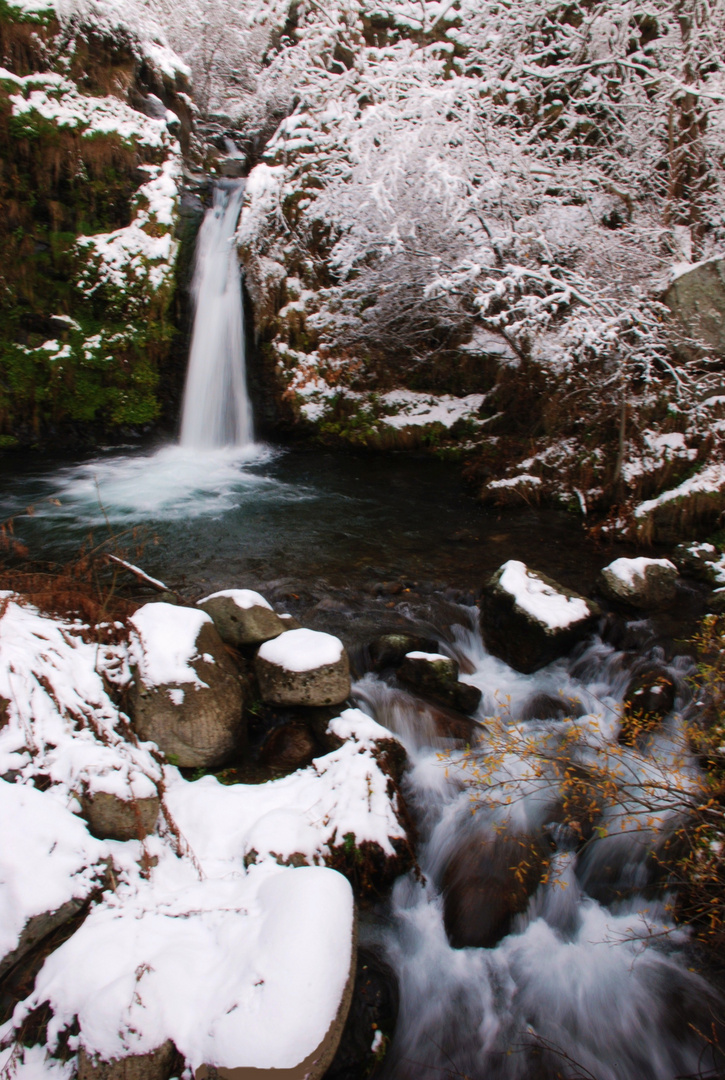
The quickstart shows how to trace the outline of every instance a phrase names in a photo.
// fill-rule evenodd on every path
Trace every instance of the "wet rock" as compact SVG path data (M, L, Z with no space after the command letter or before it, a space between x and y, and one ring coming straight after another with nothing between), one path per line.
M590 897L607 906L637 895L652 899L668 888L670 871L685 852L686 842L683 832L672 826L658 833L646 828L617 830L616 824L610 835L595 839L582 850L576 865L576 876L581 886Z
M177 1054L173 1043L168 1040L150 1053L105 1061L91 1055L81 1046L78 1059L78 1080L168 1080L174 1070L177 1059Z
M83 813L91 833L100 839L109 839L121 841L142 839L154 831L160 808L160 800L158 796L136 799L123 799L114 794L99 791L84 797L82 801Z
M390 633L381 635L369 643L368 650L373 670L378 671L388 668L397 668L402 664L406 654L417 651L421 652L434 653L438 651L438 642L433 639L405 633Z
M262 645L255 659L255 668L262 698L266 703L282 705L320 706L341 704L350 694L350 676L348 656L340 640L332 635L305 629L287 631L280 636Z
M397 672L400 681L421 695L441 704L450 706L464 713L472 713L478 708L482 695L478 688L458 681L459 666L456 661L441 654L415 651L407 654Z
M325 1080L357 1080L361 1077L372 1078L378 1074L395 1029L399 1007L399 993L396 975L374 950L360 948L351 1006L339 1046L329 1070L325 1075Z
M290 627L273 610L270 604L259 594L251 590L223 590L198 601L197 605L210 616L223 641L236 647L260 644L278 636Z
M319 752L317 742L310 728L303 721L290 721L275 728L266 738L261 749L260 762L276 774L288 774L308 765Z
M538 572L531 570L523 563L511 559L495 573L484 588L481 604L481 629L488 650L521 672L530 673L570 651L576 643L590 633L600 613L597 605Z
M675 702L676 687L671 675L664 668L653 668L633 677L625 692L619 741L628 744L635 742L638 735L651 730L673 710Z
M0 697L0 729L2 729L8 721L8 708L10 704L9 700L1 696Z
M244 744L245 728L242 717L243 695L238 669L209 617L201 611L162 604L149 604L132 615L131 647L133 680L129 689L128 706L135 730L141 739L154 741L171 762L182 767L217 767L223 765Z
M229 157L218 160L217 165L218 170L221 176L230 179L238 179L244 176L247 168L246 161L243 157Z
M442 654L414 651L406 655L397 673L399 680L416 691L447 697L452 687L458 682L459 665L455 660Z
M677 592L678 571L672 562L666 559L652 559L642 557L634 559L619 558L601 570L600 587L609 598L639 609L650 610L660 609L670 606L676 598Z
M540 692L531 696L521 708L520 717L522 721L558 719L582 716L581 704L577 701Z
M515 915L525 910L547 867L550 853L544 842L532 836L503 833L492 837L472 837L452 856L443 874L444 922L450 943L454 948L475 947L491 948L508 933Z

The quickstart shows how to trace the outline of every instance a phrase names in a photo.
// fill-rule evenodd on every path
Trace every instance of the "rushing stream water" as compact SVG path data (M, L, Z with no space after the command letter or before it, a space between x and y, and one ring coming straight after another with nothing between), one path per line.
M682 716L688 701L689 660L670 660L668 670L679 692L675 709L645 749L621 748L617 742L619 709L634 664L666 660L644 622L639 627L640 652L623 653L601 640L533 675L521 675L485 652L473 609L454 608L449 603L440 646L460 661L464 679L483 691L478 742L470 751L439 737L432 714L407 692L369 672L353 688L358 704L401 738L409 754L406 796L419 830L421 875L398 879L391 900L363 922L363 937L382 951L399 978L401 1015L383 1071L389 1080L539 1080L560 1075L608 1080L664 1080L703 1073L712 1065L700 1031L719 1018L719 1007L704 981L691 970L686 934L672 926L667 897L650 889L650 853L659 836L677 822L677 811L665 796L649 805L644 827L633 809L652 775L666 772L687 787L698 773L682 738ZM311 621L335 617L343 635L363 608L375 621L396 608L402 621L434 598L448 586L475 592L502 562L515 557L587 593L600 566L630 549L596 551L569 516L522 507L520 513L484 510L465 492L455 469L429 458L366 457L317 451L285 451L253 443L251 414L244 384L242 312L238 265L232 242L244 185L220 186L201 229L194 290L196 312L180 444L149 448L114 448L82 461L13 461L5 470L0 516L15 517L15 532L36 558L68 558L88 539L117 548L192 599L217 587L246 586L299 603L297 613ZM445 923L446 893L474 882L474 908L482 852L507 834L550 850L551 871L499 942L490 947L452 947ZM582 849L562 822L561 778L534 767L550 746L563 744L578 769L616 757L612 771L620 795ZM566 701L554 717L544 703Z
M678 688L677 708L646 748L624 750L617 744L618 718L633 659L596 639L577 659L562 660L531 676L521 675L487 653L478 634L475 611L463 611L449 650L471 672L463 678L484 691L478 715L486 724L473 751L449 750L408 694L368 674L355 688L359 704L403 739L411 762L406 791L422 836L419 856L424 882L411 875L397 882L391 900L371 934L398 974L401 1012L384 1076L396 1080L466 1077L475 1080L535 1080L546 1077L594 1077L598 1080L656 1080L706 1075L713 1064L701 1033L721 1024L722 1004L690 966L686 934L671 923L671 896L652 889L652 849L679 820L677 788L696 782L697 770L682 734L681 717L690 695L686 678L691 662L677 658L668 668ZM539 838L546 837L553 850L550 872L502 940L490 948L453 948L445 922L446 892L464 894L458 910L469 916L481 902L481 887L495 906L496 881L487 856L509 835L520 837L522 863ZM565 737L567 761L598 770L607 759L617 795L603 813L597 830L583 847L561 823L562 783L534 763ZM547 698L565 702L569 716L550 719L540 703Z

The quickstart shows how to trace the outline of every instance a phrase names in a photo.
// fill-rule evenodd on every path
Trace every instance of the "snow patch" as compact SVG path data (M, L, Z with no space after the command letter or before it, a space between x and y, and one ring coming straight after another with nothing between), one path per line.
M259 658L291 672L306 672L338 663L343 655L343 646L341 641L335 636L317 631L302 628L284 632L276 638L263 644L258 651Z
M263 607L270 610L273 610L268 601L260 594L252 590L242 589L230 589L218 591L198 601L197 605L203 604L210 600L220 597L226 597L231 598L237 607L244 610L248 610L254 607Z
M558 591L529 570L523 562L511 560L504 564L499 581L500 587L513 596L516 606L550 630L564 629L579 621L588 617L591 613L586 601L580 597L569 597Z
M199 689L206 686L191 665L192 661L199 658L196 642L203 626L207 624L213 625L211 618L204 612L160 602L143 605L129 620L132 627L129 649L129 656L145 686L152 688L169 684L190 683Z

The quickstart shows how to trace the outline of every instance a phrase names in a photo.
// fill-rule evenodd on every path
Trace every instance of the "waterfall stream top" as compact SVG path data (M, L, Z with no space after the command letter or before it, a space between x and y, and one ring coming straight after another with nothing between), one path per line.
M245 181L221 181L215 188L213 206L207 211L199 233L192 290L194 318L184 399L180 440L182 447L203 450L228 446L245 447L253 442L252 414L246 386L244 324L240 268L234 238L245 190Z

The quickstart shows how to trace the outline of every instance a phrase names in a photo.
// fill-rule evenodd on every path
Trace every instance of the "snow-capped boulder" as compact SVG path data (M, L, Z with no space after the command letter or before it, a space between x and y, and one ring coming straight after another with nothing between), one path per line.
M545 575L529 569L522 561L510 560L499 568L484 588L481 606L481 628L485 643L489 651L524 673L532 672L569 651L575 643L591 631L600 613L596 604L561 585Z
M129 708L136 732L142 739L154 741L170 760L182 767L214 767L225 763L244 741L244 730L242 718L243 694L238 672L209 616L203 611L161 603L150 603L139 609L131 618L130 656L134 678L129 691Z
M653 609L667 607L675 600L677 592L678 571L670 559L634 558L618 558L601 570L600 585L603 592L612 599L639 609Z
M455 660L442 654L425 652L416 650L406 654L397 673L399 680L423 696L466 713L474 712L479 705L482 695L478 688L458 681L459 665Z
M314 706L336 705L345 701L350 692L349 660L341 641L332 635L307 629L289 630L261 646L255 660L255 668L263 700L271 704Z
M29 998L15 1011L18 1022L42 1002L48 1002L57 1032L76 1022L85 1080L167 1080L172 1043L196 1077L210 1076L212 1069L232 1079L236 1070L252 1070L252 1075L297 1075L321 1078L334 1055L348 1010L355 971L355 908L351 886L342 875L324 867L287 868L270 862L224 877L210 863L204 863L210 876L201 877L190 860L183 860L158 844L159 861L147 878L129 875L117 892L95 907L72 937L47 958Z
M236 647L259 644L278 636L290 627L275 613L266 599L258 593L251 590L242 589L238 590L230 589L214 593L198 602L198 606L210 616L223 641Z

